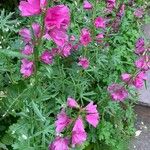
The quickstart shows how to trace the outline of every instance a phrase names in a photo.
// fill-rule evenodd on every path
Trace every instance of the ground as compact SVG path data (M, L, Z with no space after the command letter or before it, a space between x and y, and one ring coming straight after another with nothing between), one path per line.
M150 150L150 107L146 106L137 105L135 108L136 114L137 112L137 116L136 129L137 129L135 137L132 141L129 149L132 150Z

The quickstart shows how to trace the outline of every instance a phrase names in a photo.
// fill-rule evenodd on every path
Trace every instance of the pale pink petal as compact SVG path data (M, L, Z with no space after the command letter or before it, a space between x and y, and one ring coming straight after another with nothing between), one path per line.
M70 97L68 97L67 102L67 106L71 108L79 108L79 106L75 99L74 99Z
M84 129L83 121L82 120L80 116L76 121L72 131L72 144L74 145L78 144L82 144L85 140L86 142L87 135Z
M88 29L84 28L81 30L80 41L80 43L84 46L86 47L92 40L91 37L91 35Z
M56 138L49 146L49 150L69 150L69 145L68 147L69 143L69 139L68 138L56 137Z
M86 121L90 124L94 126L96 129L97 124L98 126L99 120L99 114L97 113L93 113L95 114L90 114L86 115Z
M83 4L83 8L88 10L93 8L92 4L88 1L86 0L84 0Z
M55 123L56 127L56 132L59 133L63 131L64 129L65 128L69 125L71 120L70 119L67 115L63 109L57 116L57 119Z

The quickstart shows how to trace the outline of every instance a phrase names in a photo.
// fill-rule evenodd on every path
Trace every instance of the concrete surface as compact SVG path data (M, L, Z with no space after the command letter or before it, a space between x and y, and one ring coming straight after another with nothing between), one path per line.
M144 86L143 89L139 90L139 95L140 93L139 100L139 101L145 105L149 105L150 107L150 70L147 74L147 79L148 77L147 84L147 90Z
M148 77L147 84L147 90L145 87L141 90L139 92L140 94L139 101L142 103L150 106L150 70L147 74L147 79ZM142 26L142 31L146 39L150 42L150 24L146 24ZM148 149L150 150L150 148Z
M142 106L136 106L135 108L137 115L137 119L136 128L137 130L135 134L135 139L134 137L132 141L131 142L131 146L130 144L129 150L150 150L150 107Z

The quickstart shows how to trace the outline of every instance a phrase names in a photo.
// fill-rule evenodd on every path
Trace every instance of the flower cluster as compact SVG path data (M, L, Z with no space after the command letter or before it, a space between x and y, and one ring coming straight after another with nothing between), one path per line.
M116 4L116 0L107 0L107 12L110 13L111 13Z
M56 150L60 148L62 150L69 150L69 146L75 147L74 146L82 144L87 138L87 133L86 133L83 121L83 119L84 117L86 121L94 127L96 128L99 122L99 114L97 110L97 105L94 105L92 101L85 107L83 109L76 101L76 100L70 97L67 100L67 107L71 109L71 110L73 109L77 111L75 118L68 117L66 113L64 107L61 111L57 116L57 119L55 123L56 127L56 132L58 136L55 139L50 145L49 148L49 150ZM67 137L63 137L59 134L65 130L65 129L71 131L71 133L69 135L68 132L63 133L67 135L65 136Z
M61 57L66 57L70 56L72 52L77 50L80 46L87 47L95 38L97 43L102 43L102 39L104 38L104 35L101 31L100 33L95 36L97 37L92 38L90 29L86 28L81 29L81 32L78 41L74 35L69 36L67 32L68 29L70 24L70 11L68 7L64 5L58 5L48 8L48 4L47 0L38 1L37 0L36 5L34 0L29 0L27 1L21 1L19 5L19 10L21 11L21 15L24 16L28 16L41 15L42 18L43 16L43 22L39 23L38 22L34 22L31 27L31 29L27 28L22 28L19 33L22 38L24 42L24 47L22 51L22 54L29 56L30 60L26 59L29 57L24 58L22 61L21 70L20 70L24 77L28 78L27 77L31 76L34 72L38 70L38 62L41 61L46 64L52 64L55 56L58 55L63 56ZM106 27L106 21L103 17L99 16L98 17L94 19L92 23L96 30L97 29L105 29ZM47 40L51 40L55 43L56 47L55 47L50 50L46 49L47 50L41 51L39 48L42 40ZM78 57L78 65L82 67L84 69L88 69L88 68L90 64L88 57L87 59L85 55ZM85 0L83 3L83 9L88 10L92 10L93 6L89 1ZM109 7L110 8L111 6L111 8L115 6L115 1L108 1Z
M113 22L112 25L112 29L116 32L118 32L121 21L123 16L124 16L125 12L125 7L126 7L124 3L123 3L119 6L118 13L117 11L116 17Z
M144 13L143 9L142 8L138 8L134 11L134 15L138 18L142 18Z
M25 28L21 29L19 33L22 38L24 42L24 48L21 53L28 56L33 54L34 52L34 60L30 61L31 60L24 59L22 60L21 71L24 77L28 77L32 75L34 70L37 70L36 62L40 61L40 60L46 64L52 64L55 55L58 54L65 57L69 56L71 52L72 46L71 42L69 44L69 39L67 34L67 30L69 26L70 22L70 12L68 7L64 5L60 5L54 6L50 8L47 8L47 0L43 0L41 1L39 0L35 2L34 0L28 0L27 2L25 1L21 1L19 7L22 16L26 16L41 15L43 16L43 21L44 22L40 23L45 25L41 25L37 22L32 24L31 30L27 28ZM40 53L39 50L38 48L44 38L45 39L51 40L55 43L57 47L50 50L46 50L44 51ZM42 56L39 56L39 52L41 55Z
M121 101L125 100L128 96L128 92L125 87L131 85L129 86L133 85L136 89L139 89L143 87L144 86L144 82L147 80L146 73L150 68L150 57L149 52L150 52L149 48L146 48L145 43L143 38L139 38L136 43L135 46L135 52L139 57L135 62L135 68L136 66L135 73L136 74L123 73L121 76L122 81L126 84L123 86L119 84L113 84L108 87L108 90L111 95L112 99L117 101Z
M106 29L108 26L109 19L103 16L91 15L92 17L89 27L82 27L80 30L79 36L71 34L71 35L68 34L71 21L71 17L70 10L68 6L62 4L49 7L47 0L22 0L19 5L19 10L21 11L21 15L28 17L38 15L41 17L41 22L33 22L30 28L22 28L19 32L19 34L23 40L24 46L21 52L24 57L21 61L21 67L20 71L23 77L27 78L36 73L39 68L40 61L41 62L47 65L52 65L56 57L57 57L65 59L81 48L83 49L83 53L81 52L79 56L75 56L77 61L76 64L84 70L89 68L90 64L90 60L87 56L88 48L93 41L95 45L100 45L103 41L104 37L109 35L107 34L105 35ZM99 113L97 109L97 105L94 105L92 100L86 107L80 106L75 99L69 97L67 100L67 107L62 109L60 113L58 114L55 122L56 130L56 137L54 141L49 145L49 150L69 150L69 147L74 147L83 143L87 138L86 126L86 122L96 128L99 122ZM150 68L150 58L149 54L150 50L146 48L145 43L143 38L139 38L135 45L135 52L139 57L135 62L135 74L125 73L122 74L121 77L123 84L118 84L114 83L108 87L108 91L114 101L124 101L129 95L127 88L129 86L133 86L138 89L144 86L144 82L146 79L146 73ZM125 13L125 5L123 2L119 7L115 18L110 26L111 26L114 31L118 31L121 20ZM87 0L83 0L83 8L85 12L92 13L94 14L94 5ZM106 9L108 13L111 13L116 6L116 0L106 0ZM52 42L53 47L49 49L45 48L43 43L48 41ZM142 11L137 10L134 15L140 18L143 16Z

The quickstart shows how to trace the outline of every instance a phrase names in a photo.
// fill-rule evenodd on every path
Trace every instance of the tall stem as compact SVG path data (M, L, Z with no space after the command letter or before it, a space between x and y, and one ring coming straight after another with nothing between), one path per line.
M34 75L35 77L35 86L38 82L38 78L37 73L38 69L39 65L38 67L39 57L39 52L41 48L42 44L42 38L44 34L45 30L45 28L44 19L46 14L44 11L43 14L41 16L41 25L42 23L41 32L39 37L36 42L36 39L35 42L34 55L35 69Z
M94 32L95 29L94 22L96 15L96 9L97 1L95 0L92 14L92 18L91 27L92 37L93 41L95 36L95 30Z

